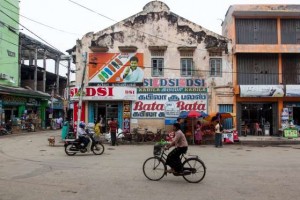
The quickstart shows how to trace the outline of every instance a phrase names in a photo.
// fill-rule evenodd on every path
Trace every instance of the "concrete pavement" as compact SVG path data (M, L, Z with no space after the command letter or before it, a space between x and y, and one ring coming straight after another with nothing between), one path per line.
M155 199L174 200L200 199L207 200L239 200L243 199L252 200L267 200L298 199L299 192L298 185L300 181L300 175L296 169L300 164L299 146L269 146L263 147L239 145L226 145L222 148L215 148L211 145L190 146L188 153L199 155L207 166L207 175L200 184L189 184L183 178L170 175L157 182L147 180L143 174L142 169L143 162L152 155L154 145L121 145L113 147L105 145L106 150L103 155L83 154L70 157L65 154L61 143L57 143L54 147L49 146L47 138L54 135L57 139L61 136L59 131L46 131L36 133L22 134L17 137L13 136L0 137L0 200L55 200L59 199L70 200L78 199L103 200L151 200Z

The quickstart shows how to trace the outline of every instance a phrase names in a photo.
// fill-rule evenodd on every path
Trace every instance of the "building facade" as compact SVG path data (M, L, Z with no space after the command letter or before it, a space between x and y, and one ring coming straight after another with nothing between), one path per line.
M82 99L81 120L87 122L93 122L101 116L105 118L106 122L112 117L117 119L121 128L128 131L134 127L143 127L155 132L157 128L164 128L175 121L181 111L197 110L208 113L225 109L233 109L232 73L226 73L231 71L231 44L229 40L171 12L167 5L159 1L153 1L145 5L142 11L108 28L96 33L87 33L82 39L77 41L75 50L76 60L76 87L71 89L71 99L75 101L74 108L74 120L77 121L77 108L80 97L82 76L85 84Z
M54 97L63 94L63 90L66 86L67 78L58 75L59 67L59 63L61 60L62 53L20 32L19 31L19 1L15 0L6 0L0 2L1 9L0 16L0 123L8 123L11 119L14 131L24 127L21 123L25 116L36 123L37 127L46 127L49 112L56 113L52 110L63 111L62 103L58 104L58 100L51 104L51 92ZM50 58L56 60L55 68L55 74L46 71L46 60ZM38 66L40 60L43 60L43 67ZM54 92L50 86L55 84L56 86Z
M223 35L231 39L233 47L233 65L234 103L234 110L237 114L236 123L240 133L242 132L245 126L250 127L250 134L256 134L254 126L257 122L262 130L263 135L277 135L286 125L289 121L293 121L296 125L300 125L299 103L300 99L300 76L299 72L300 68L300 5L233 5L228 10L222 25Z

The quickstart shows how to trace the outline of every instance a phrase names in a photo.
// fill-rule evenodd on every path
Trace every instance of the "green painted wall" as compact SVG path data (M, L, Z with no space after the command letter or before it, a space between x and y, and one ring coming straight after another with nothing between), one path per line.
M19 0L0 0L0 84L1 85L19 86L19 67L18 60L19 54L18 56L19 48L18 46L19 42L19 23L18 25L19 19ZM5 74L5 79L1 75L1 74Z

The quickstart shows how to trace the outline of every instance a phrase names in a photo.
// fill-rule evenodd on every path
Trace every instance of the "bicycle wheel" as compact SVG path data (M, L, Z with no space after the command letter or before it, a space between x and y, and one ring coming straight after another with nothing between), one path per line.
M183 166L184 172L183 177L187 182L194 183L198 183L204 179L206 172L206 167L203 161L197 158L189 158L183 162ZM188 173L185 173L186 172Z
M150 180L154 181L158 181L158 180L162 179L165 174L165 172L167 168L164 161L157 157L150 157L144 162L143 167L143 172L146 177Z

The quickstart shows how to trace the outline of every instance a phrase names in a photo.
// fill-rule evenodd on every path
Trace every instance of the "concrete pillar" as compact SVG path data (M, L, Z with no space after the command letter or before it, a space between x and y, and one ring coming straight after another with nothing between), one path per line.
M35 56L34 61L35 61L34 64L34 68L35 66L34 71L34 90L37 91L37 58L38 50L36 47L35 51L35 55L34 58Z
M45 51L43 59L43 66L44 70L43 75L43 92L46 92L46 60L47 56Z
M55 61L55 67L56 81L56 94L60 95L59 94L59 65L60 59L58 56Z
M33 58L32 51L29 50L29 65L33 65Z

